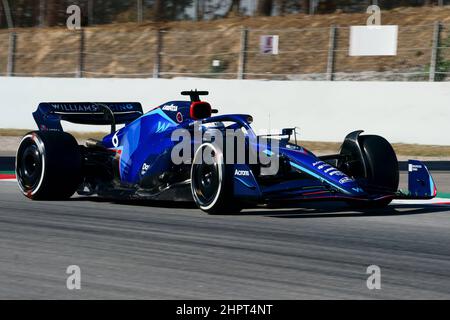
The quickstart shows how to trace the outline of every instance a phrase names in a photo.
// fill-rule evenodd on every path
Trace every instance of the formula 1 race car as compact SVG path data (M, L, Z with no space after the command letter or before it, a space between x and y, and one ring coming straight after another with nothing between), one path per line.
M116 199L145 199L171 201L194 201L199 208L209 213L231 213L260 205L273 207L300 206L306 201L340 200L359 207L385 207L394 199L430 199L436 196L436 187L424 163L409 160L409 192L399 191L399 168L396 155L392 147L384 138L374 135L362 135L362 131L352 132L346 137L338 154L318 157L298 144L296 128L286 128L278 135L257 136L250 126L253 120L252 116L243 114L213 115L218 112L208 103L200 100L200 95L208 95L206 91L183 91L182 95L190 96L190 101L170 101L144 114L140 103L40 103L33 115L39 129L24 136L18 149L16 160L16 173L19 186L24 195L34 200L61 200L70 198L75 192L81 195L95 195ZM82 124L111 125L111 132L101 140L88 139L84 146L78 144L73 136L63 131L61 120ZM243 137L241 145L244 156L234 143L239 135ZM116 124L124 124L122 128L116 130Z

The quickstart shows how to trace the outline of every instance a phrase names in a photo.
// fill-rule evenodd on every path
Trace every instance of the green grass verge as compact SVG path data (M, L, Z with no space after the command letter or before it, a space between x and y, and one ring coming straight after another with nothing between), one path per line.
M15 174L15 171L0 171L0 175L3 174Z

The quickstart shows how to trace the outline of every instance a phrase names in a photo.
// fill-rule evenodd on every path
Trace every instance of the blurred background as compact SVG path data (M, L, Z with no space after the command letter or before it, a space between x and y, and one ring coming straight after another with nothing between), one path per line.
M203 98L222 114L250 114L254 120L252 127L257 134L280 133L283 128L298 128L297 142L317 155L338 154L346 135L356 130L385 137L393 146L400 162L400 189L407 190L407 159L424 160L437 184L439 205L422 202L414 204L398 204L386 210L357 211L334 204L291 211L254 211L243 216L217 216L211 219L191 209L179 211L176 204L114 203L107 199L89 200L85 196L65 202L25 202L14 183L0 181L0 299L123 299L350 299L448 299L450 291L450 209L450 171L450 0L26 0L0 0L0 179L15 179L15 159L22 137L29 132L41 129L35 123L33 113L41 102L140 102L145 112L175 100L187 100L179 92L192 89L207 90L211 94ZM89 138L101 139L110 132L112 126L75 124L63 121L63 128L84 145ZM383 267L383 290L366 290L366 267L375 264ZM82 290L66 290L66 268L74 263L82 268ZM354 40L354 30L395 30L395 40L368 36ZM68 6L79 5L81 28L72 31L67 26ZM371 4L381 7L381 27L363 28L372 14L366 11ZM354 43L364 48L378 49L390 46L390 54L352 55ZM142 137L150 133L133 126L131 132Z
M0 94L1 98L0 141L5 153L13 153L21 134L35 127L31 114L41 101L137 101L142 103L145 111L174 98L182 90L199 88L211 91L208 101L225 113L249 113L255 117L254 130L276 130L288 126L301 126L302 140L314 142L309 147L319 153L336 150L347 133L360 128L384 136L391 141L402 159L413 156L434 160L450 159L450 136L444 133L450 115L448 88L450 77L450 0L326 0L90 0L0 0ZM381 26L398 26L395 35L395 52L390 55L371 54L355 56L351 53L352 33L356 26L365 26L371 13L366 10L372 5L378 5L381 10ZM72 30L66 26L72 13L68 8L73 5L80 7L80 28ZM97 131L101 137L105 128L67 124L66 130L80 133ZM377 39L369 37L369 45Z
M450 0L395 0L391 1L317 0L77 0L0 0L0 76L87 77L156 78L193 77L224 79L317 80L447 81L450 77ZM372 4L377 4L381 9L381 24L386 25L398 25L398 50L396 56L348 56L350 25L365 25L368 15L365 10ZM69 31L66 27L67 7L74 4L81 8L82 30ZM280 47L276 54L267 54L261 51L261 38L265 35L277 35Z

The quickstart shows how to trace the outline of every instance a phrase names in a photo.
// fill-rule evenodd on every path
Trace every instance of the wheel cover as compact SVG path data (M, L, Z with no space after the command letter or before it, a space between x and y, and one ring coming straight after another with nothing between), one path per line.
M28 196L33 195L39 188L43 180L44 160L41 147L35 137L31 135L24 137L19 147L16 158L16 171L17 181L21 190Z
M203 205L207 205L213 201L215 196L217 193L220 181L219 180L219 176L217 164L202 164L198 165L194 165L195 167L193 172L194 174L192 178L193 180L193 186L196 194Z
M194 160L191 171L191 188L194 199L199 206L203 209L208 210L216 203L218 198L219 198L222 187L222 182L223 158L222 153L217 151L215 147L211 144L203 144L197 151L194 157ZM203 154L204 150L210 150L211 152L213 163L206 163L198 161L198 157Z

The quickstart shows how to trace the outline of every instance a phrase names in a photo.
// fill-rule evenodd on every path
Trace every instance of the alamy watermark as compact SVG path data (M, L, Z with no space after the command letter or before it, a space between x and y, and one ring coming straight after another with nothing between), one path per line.
M371 265L367 267L366 272L366 273L370 275L366 281L366 285L369 290L375 290L373 289L380 290L381 288L381 269L379 266L375 265Z
M222 123L211 123L209 128L199 123L194 123L193 135L190 130L184 129L177 129L172 132L171 140L176 143L171 152L171 160L175 165L186 164L190 164L194 161L195 164L214 164L217 156L212 150L208 148L204 150L200 157L192 158L196 151L204 143L209 143L215 145L214 149L223 151L223 160L225 164L256 164L261 165L261 169L268 175L277 173L279 168L279 146L280 140L271 138L267 135L256 136L251 129L248 130L243 127L237 129L225 128Z
M66 282L66 286L68 290L80 290L81 288L81 270L79 266L77 265L69 265L66 270L66 274L70 275L67 278Z
M81 9L79 6L75 5L71 5L67 8L66 12L69 16L66 21L66 25L69 30L80 30L81 28Z
M381 24L381 10L379 6L377 5L371 5L367 8L366 13L370 14L366 22L367 26L380 26Z

